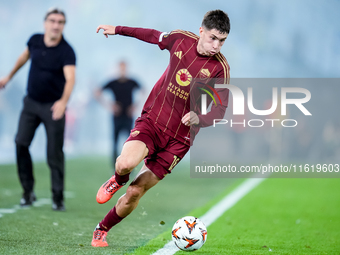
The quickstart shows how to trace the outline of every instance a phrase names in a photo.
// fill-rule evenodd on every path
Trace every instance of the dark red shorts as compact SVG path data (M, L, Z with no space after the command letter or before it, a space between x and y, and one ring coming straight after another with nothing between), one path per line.
M190 147L189 145L186 145L166 134L153 124L151 120L144 118L138 118L135 123L135 127L132 129L129 138L125 141L132 141L136 140L141 141L145 143L149 151L148 155L144 160L146 165L155 175L161 179L163 179L167 174L171 173L171 170L175 167L188 151Z

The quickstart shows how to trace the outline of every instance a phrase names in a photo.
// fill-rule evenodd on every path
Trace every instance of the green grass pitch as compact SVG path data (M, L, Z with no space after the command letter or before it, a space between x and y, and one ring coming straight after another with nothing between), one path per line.
M96 203L95 196L99 187L112 173L107 158L87 158L66 161L66 212L53 212L50 204L28 209L16 209L21 196L21 189L19 184L15 165L0 165L0 239L0 254L152 254L170 240L170 231L176 219L188 215L201 216L215 204L238 185L243 180L229 179L190 179L187 165L184 161L176 167L173 174L168 176L145 195L135 211L109 232L107 239L110 246L105 248L93 248L90 244L94 227L113 206L116 200L125 192L126 188L121 189L108 204L100 205ZM340 179L267 179L247 195L208 228L208 238L206 244L194 254L340 254ZM37 163L35 167L36 186L35 191L38 199L51 197L49 171L45 163ZM4 209L15 209L15 213L5 213ZM186 254L186 252L179 252L175 254ZM165 224L161 225L162 220Z
M329 254L340 255L340 179L267 179L243 198L239 202L216 221L208 227L208 236L206 244L199 250L195 251L195 254L280 254L294 255L299 254ZM151 241L145 246L139 248L131 254L137 255L150 254L166 244L170 239L170 229ZM206 206L193 210L190 214L199 217L209 210L217 199L213 199ZM187 254L187 252L180 251L175 254ZM227 195L232 186L225 191Z
M101 205L97 203L95 198L98 188L113 174L107 158L87 158L66 161L66 212L56 212L51 210L51 204L25 209L20 209L13 213L1 213L1 209L13 209L18 204L21 197L21 189L17 175L15 165L0 165L0 214L0 254L115 254L126 254L145 244L172 226L176 220L189 212L194 208L203 206L219 194L235 180L220 179L218 180L190 179L187 164L180 163L174 170L173 174L169 175L149 191L141 200L135 211L109 232L107 239L110 246L105 248L95 248L91 246L91 242L93 230L98 223L114 205L118 198L127 191L124 186L108 203ZM38 163L34 165L36 182L35 191L38 199L51 197L49 169L45 163ZM134 170L131 179L139 172ZM161 225L162 220L165 224Z

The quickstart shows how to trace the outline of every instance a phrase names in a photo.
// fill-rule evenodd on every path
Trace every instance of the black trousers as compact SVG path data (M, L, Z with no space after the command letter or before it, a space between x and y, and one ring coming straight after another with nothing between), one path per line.
M113 119L114 128L113 129L113 156L112 163L113 161L113 166L115 166L115 162L117 157L118 157L118 141L120 133L126 131L128 137L132 128L133 123L133 119L132 118L125 115L122 116L117 116L119 117L114 116Z
M65 116L61 119L56 121L52 119L52 113L51 108L54 103L42 103L35 101L27 96L24 99L24 105L20 117L17 135L15 139L16 145L17 166L19 178L25 194L32 192L34 187L33 165L29 151L29 147L34 137L35 131L42 122L46 130L47 140L47 161L51 171L51 177L53 200L58 201L63 200L64 182L64 157L63 148L65 124Z

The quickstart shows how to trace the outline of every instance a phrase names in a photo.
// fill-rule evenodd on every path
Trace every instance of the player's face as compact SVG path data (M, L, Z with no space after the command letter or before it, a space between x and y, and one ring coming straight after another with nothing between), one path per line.
M198 48L198 52L202 55L208 56L212 56L220 52L221 48L223 45L228 35L227 33L220 33L218 30L214 29L208 30L203 27L200 27L200 37L197 48Z
M52 13L54 14L50 14L45 21L45 25L44 23L45 29L45 34L51 39L59 39L62 34L64 28L65 22L65 18L62 14L58 14Z
M125 62L121 62L119 66L120 68L120 75L121 77L125 77L126 75L126 63Z

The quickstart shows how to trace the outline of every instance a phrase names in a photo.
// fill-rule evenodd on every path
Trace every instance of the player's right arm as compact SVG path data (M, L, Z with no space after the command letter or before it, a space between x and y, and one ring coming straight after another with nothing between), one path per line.
M108 25L99 25L97 28L96 32L98 33L100 30L101 29L105 30L103 31L103 35L107 38L108 38L108 35L115 35L116 26Z
M108 39L108 35L116 35L116 34L133 37L138 39L149 43L156 44L159 42L159 38L162 33L159 31L152 29L139 28L122 26L101 25L97 27L97 33L98 33L100 29L104 29L103 33Z
M26 48L22 54L20 55L15 64L13 68L9 74L1 79L0 80L0 89L4 88L6 85L12 78L19 69L27 62L30 57L30 53L28 47L26 47Z
M178 34L174 35L171 33L164 33L154 29L142 28L122 26L100 25L97 29L97 33L98 33L100 29L104 29L103 33L108 39L108 35L115 35L117 34L125 36L133 37L140 40L153 44L158 44L161 49L170 49L177 38Z

